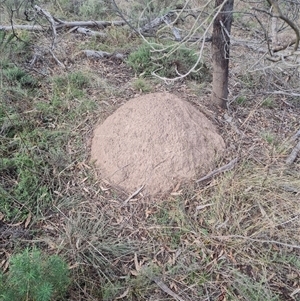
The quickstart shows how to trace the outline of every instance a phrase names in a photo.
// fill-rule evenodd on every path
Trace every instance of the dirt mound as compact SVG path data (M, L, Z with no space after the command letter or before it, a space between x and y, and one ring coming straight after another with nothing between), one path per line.
M119 186L127 192L132 193L141 186L145 185L143 192L152 195L169 191L176 183L189 180L196 176L205 175L213 166L216 155L221 153L225 146L223 139L218 135L214 126L206 117L189 103L180 99L173 94L165 93L154 93L132 99L117 110L100 125L95 129L92 143L91 156L92 160L96 160L96 164L99 169L101 178L106 178L114 185Z

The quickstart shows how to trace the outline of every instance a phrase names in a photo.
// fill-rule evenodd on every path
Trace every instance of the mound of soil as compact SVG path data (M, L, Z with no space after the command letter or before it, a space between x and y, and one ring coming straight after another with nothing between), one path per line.
M99 169L99 176L108 180L130 194L145 184L143 192L147 195L154 195L167 192L179 182L185 182L197 176L205 175L213 166L216 156L221 154L225 146L223 139L218 134L213 124L191 104L169 93L154 93L132 99L117 110L95 129L91 151L91 159L96 160L96 164Z

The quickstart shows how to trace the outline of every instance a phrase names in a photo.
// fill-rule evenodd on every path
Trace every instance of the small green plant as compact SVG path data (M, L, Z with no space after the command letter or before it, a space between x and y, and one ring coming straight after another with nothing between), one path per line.
M272 99L268 97L269 98L267 98L262 102L262 106L266 107L267 108L274 108L274 103L273 99Z
M269 145L270 143L270 145L275 143L275 137L272 133L268 132L263 132L262 134L261 132L261 136Z
M237 104L242 105L246 102L246 97L244 96L238 96L236 99Z
M22 253L12 256L10 262L10 269L6 276L0 273L0 301L29 301L33 300L40 301L56 300L59 298L63 297L70 282L68 267L65 261L57 255L47 256L43 254L36 248L30 251L27 247Z
M151 90L152 90L150 85L144 80L146 79L140 78L136 79L133 83L133 87L137 90L143 92L151 92Z
M187 48L183 46L173 49L175 45L164 45L144 43L134 52L129 55L127 62L134 70L137 74L141 74L147 76L151 75L154 72L160 76L172 78L186 73L196 64L195 71L191 72L186 78L199 81L208 80L210 77L209 70L205 64L200 61L197 65L198 53L192 49Z

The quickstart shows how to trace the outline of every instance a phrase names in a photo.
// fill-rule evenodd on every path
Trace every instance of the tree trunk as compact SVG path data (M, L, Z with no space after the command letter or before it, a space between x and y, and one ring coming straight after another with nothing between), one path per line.
M213 24L212 45L212 54L213 76L213 81L212 94L211 98L213 103L214 104L222 108L227 108L228 86L229 64L230 34L231 27L232 21L232 15L234 3L234 0L215 0L215 7L217 8L223 5L222 9L216 17Z

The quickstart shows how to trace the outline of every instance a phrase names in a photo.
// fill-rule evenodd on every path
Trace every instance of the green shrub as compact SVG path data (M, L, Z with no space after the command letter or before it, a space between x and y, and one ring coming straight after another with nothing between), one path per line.
M36 249L31 250L25 249L22 253L12 256L10 262L10 268L7 275L0 274L0 301L28 301L32 300L39 301L57 300L57 298L63 297L70 282L68 267L64 260L55 255L50 256L46 256Z
M187 48L183 46L174 49L174 45L164 45L144 43L135 51L130 54L128 58L127 63L133 68L136 73L148 76L154 72L163 77L173 78L178 76L177 70L181 74L187 73L197 62L198 56L197 52L192 49ZM209 71L205 64L200 61L196 66L195 71L191 72L187 77L189 79L198 80L196 81L210 80L210 76Z

